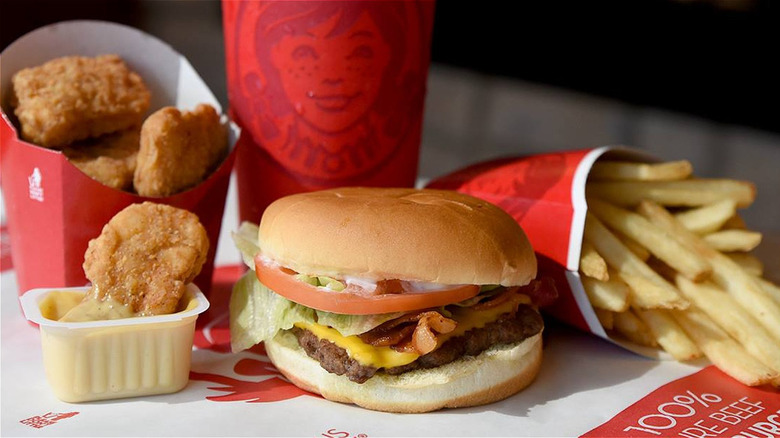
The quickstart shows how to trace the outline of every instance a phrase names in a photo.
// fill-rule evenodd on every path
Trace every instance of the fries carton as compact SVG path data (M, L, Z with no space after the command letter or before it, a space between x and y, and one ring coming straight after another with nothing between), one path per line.
M455 190L481 198L501 207L516 219L526 233L537 254L540 277L554 278L559 296L554 304L543 310L559 320L644 355L659 358L668 356L660 350L641 346L612 337L605 331L587 297L578 271L582 247L587 206L585 198L585 184L593 163L606 154L636 161L656 161L638 151L614 147L598 148L498 159L473 165L433 180L426 186L430 188Z
M2 160L2 189L6 205L13 260L20 292L39 287L83 286L87 282L82 267L84 256L89 240L99 235L104 224L126 206L148 200L187 209L197 214L209 234L210 246L207 262L195 281L204 292L209 290L217 245L234 155L237 129L231 125L229 141L230 153L215 172L194 188L165 198L146 198L104 186L83 173L70 163L61 152L33 145L20 139L18 126L9 104L12 75L23 68L39 65L57 57L73 55L95 56L101 54L118 54L144 80L152 95L149 113L168 105L190 110L200 103L209 103L220 111L219 103L188 61L167 44L136 29L113 23L94 21L70 21L43 27L24 36L6 48L1 54L2 120L0 124L0 156Z

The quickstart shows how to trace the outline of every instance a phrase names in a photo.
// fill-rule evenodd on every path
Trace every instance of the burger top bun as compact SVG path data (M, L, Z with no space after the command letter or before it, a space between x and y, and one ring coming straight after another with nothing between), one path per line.
M353 187L298 194L279 199L266 208L259 227L259 244L263 255L286 267L305 274L339 277L350 276L373 280L392 279L448 284L498 284L506 286L525 285L536 276L537 266L535 255L524 232L512 217L493 204L458 192L439 190L365 188Z

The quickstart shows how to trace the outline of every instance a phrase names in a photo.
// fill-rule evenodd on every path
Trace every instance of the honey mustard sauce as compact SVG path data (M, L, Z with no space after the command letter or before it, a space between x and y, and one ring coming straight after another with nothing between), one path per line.
M62 322L82 322L119 319L134 317L139 315L133 312L130 307L108 296L103 299L98 299L96 294L91 290L83 300L69 310L58 320Z

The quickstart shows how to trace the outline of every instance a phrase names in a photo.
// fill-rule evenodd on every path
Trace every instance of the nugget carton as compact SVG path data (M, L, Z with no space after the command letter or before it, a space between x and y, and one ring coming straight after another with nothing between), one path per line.
M118 54L144 80L151 93L150 113L165 106L174 106L182 110L192 110L198 103L209 103L221 112L218 101L188 61L167 44L136 29L113 23L94 21L68 21L40 28L18 39L0 54L0 86L2 90L2 121L0 125L0 151L3 195L5 200L14 267L16 271L20 294L29 289L44 287L82 286L88 282L81 267L89 240L98 236L107 221L126 206L148 200L187 209L197 214L209 234L210 247L207 261L195 282L204 292L209 290L232 165L238 129L229 124L229 155L209 177L189 190L162 198L147 198L105 186L83 173L67 160L60 151L37 146L20 139L20 131L9 102L12 90L11 79L14 73L24 68L40 65L54 58L73 55L94 56L105 54ZM223 123L230 122L224 116Z
M486 200L503 208L522 226L537 254L539 265L539 277L549 277L555 280L559 296L555 303L544 310L559 320L646 356L660 358L669 358L667 354L659 349L649 348L611 337L601 325L585 293L578 270L587 208L585 197L585 187L588 175L594 163L606 154L634 161L657 161L634 149L607 147L516 157L502 158L473 165L433 180L428 184L429 188L457 190Z

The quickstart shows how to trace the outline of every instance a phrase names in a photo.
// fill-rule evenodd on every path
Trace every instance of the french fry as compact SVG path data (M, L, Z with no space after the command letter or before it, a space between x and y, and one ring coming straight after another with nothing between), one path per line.
M780 342L780 306L763 289L757 278L748 274L738 265L726 256L712 248L698 236L686 229L669 213L664 208L653 202L643 200L638 209L641 214L657 225L674 234L676 238L695 250L710 263L713 269L712 276L713 281L724 289L745 309L764 326L777 342Z
M677 360L682 361L691 360L702 356L702 352L696 344L692 341L667 310L659 309L644 310L640 309L634 309L635 313L645 324L649 329L660 346Z
M664 308L673 308L675 307L660 305L668 291L665 287L641 275L630 274L623 272L614 272L613 276L627 284L629 288L629 304L637 308L647 309ZM678 308L686 307L684 305Z
M590 210L608 226L615 229L636 241L665 263L689 278L698 281L708 277L711 271L709 264L695 252L671 237L661 228L656 226L640 215L596 199L588 199L588 205Z
M600 323L604 329L608 330L612 330L614 327L614 312L609 311L604 309L594 308L594 311Z
M585 225L585 239L593 245L606 261L632 289L631 300L636 307L643 308L670 308L683 309L689 304L680 295L674 286L659 275L637 257L594 216L588 212ZM638 288L640 282L644 285L651 285L652 287Z
M698 234L707 234L718 230L732 217L736 214L736 202L732 199L723 199L723 200L697 208L690 209L686 211L675 214L675 218L682 223L684 227Z
M623 312L629 309L629 289L627 285L613 276L607 281L601 281L585 276L581 277L581 279L586 293L593 307L614 312Z
M722 252L743 251L750 251L755 248L761 243L762 237L762 233L746 230L732 229L728 230L717 231L703 236L704 241L717 250Z
M764 267L763 262L758 258L750 253L740 252L732 252L726 254L731 260L737 264L744 270L751 275L758 277L763 276Z
M648 327L630 310L627 311L614 314L614 330L621 334L627 339L638 344L657 348L658 344Z
M692 307L685 311L675 311L671 312L674 318L699 347L711 362L727 374L744 384L750 386L757 386L772 382L778 376L775 372L746 352L744 348L704 314L697 309Z
M609 281L609 276L606 261L602 258L591 244L587 242L583 242L581 251L580 264L580 271L585 275L589 277L603 281Z
M629 310L622 312L604 311L603 297L596 297L594 289L603 294L604 285L587 278L590 299L601 324L633 342L647 346L658 345L678 360L687 360L704 354L720 369L746 385L772 384L780 388L780 286L761 277L764 273L764 263L749 252L760 244L763 235L749 229L736 209L748 207L755 199L755 186L751 182L726 179L700 179L692 177L692 166L686 161L651 164L601 160L592 167L586 190L589 211L586 220L584 241L591 244L606 263L610 280L627 285ZM624 304L618 300L610 302L615 310ZM673 214L663 207L672 207Z
M755 278L763 290L780 306L780 286L777 285L765 279L761 278Z
M613 230L613 232L629 250L631 250L640 260L645 261L649 260L651 256L650 252L644 247L633 239Z
M594 164L589 174L589 178L595 180L606 180L610 181L625 180L655 181L670 180L680 180L689 177L692 173L693 169L691 163L687 160L653 163L654 164L617 161L600 161Z
M723 179L690 179L681 181L615 182L592 182L586 188L587 197L596 197L617 205L632 207L637 205L643 200L650 200L666 206L686 206L691 207L707 205L725 199L733 199L737 204L738 209L749 206L755 200L755 186L751 182Z
M676 281L678 288L686 298L736 340L752 355L774 371L780 372L780 350L777 343L761 325L734 301L730 295L709 282L695 283L678 274Z

